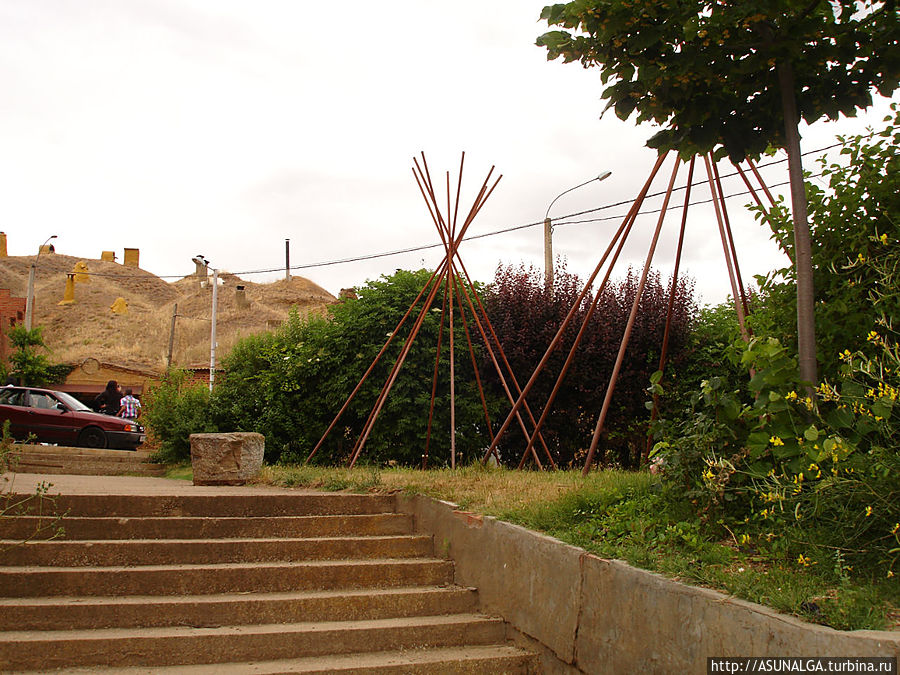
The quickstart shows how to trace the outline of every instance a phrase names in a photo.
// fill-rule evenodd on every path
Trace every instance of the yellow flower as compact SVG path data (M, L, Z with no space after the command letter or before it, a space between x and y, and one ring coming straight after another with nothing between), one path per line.
M777 436L773 436L769 438L769 443L774 446L783 446L784 444L783 440L779 437Z

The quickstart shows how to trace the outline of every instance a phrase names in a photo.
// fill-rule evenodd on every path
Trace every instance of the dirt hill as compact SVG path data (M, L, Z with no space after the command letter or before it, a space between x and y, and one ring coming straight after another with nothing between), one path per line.
M54 253L41 255L36 273L34 323L44 327L44 336L55 362L81 363L88 358L129 367L161 371L165 369L173 306L178 303L172 364L182 366L208 363L212 288L193 275L171 283L141 269L104 261L79 258ZM322 312L337 299L310 280L300 277L263 284L246 281L226 272L220 272L217 320L218 354L225 354L240 337L266 330L284 321L294 306L303 315ZM0 258L0 288L9 288L13 296L25 297L31 256ZM67 276L81 260L87 264L91 280L75 284L75 304L61 306ZM120 296L127 302L128 314L114 314L110 307ZM244 286L249 308L239 308L236 293L238 285Z

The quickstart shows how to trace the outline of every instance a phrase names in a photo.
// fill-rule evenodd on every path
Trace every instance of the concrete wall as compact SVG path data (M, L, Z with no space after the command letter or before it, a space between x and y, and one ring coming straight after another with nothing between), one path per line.
M601 559L562 542L495 519L458 511L454 505L422 497L398 497L398 510L414 515L417 531L433 534L436 552L455 561L457 584L477 587L483 611L501 615L535 647L542 651L544 673L704 673L708 656L790 656L797 657L886 656L900 658L900 632L857 631L845 632L811 624L714 591L687 586L618 561Z

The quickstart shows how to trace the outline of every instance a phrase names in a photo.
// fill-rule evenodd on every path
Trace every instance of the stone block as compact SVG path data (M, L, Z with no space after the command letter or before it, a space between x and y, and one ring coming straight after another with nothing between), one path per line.
M255 476L262 467L264 450L264 436L258 433L248 432L190 434L190 440L194 485L242 485Z

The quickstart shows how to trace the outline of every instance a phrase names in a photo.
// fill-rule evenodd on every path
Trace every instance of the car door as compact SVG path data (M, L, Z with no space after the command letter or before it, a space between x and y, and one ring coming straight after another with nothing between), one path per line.
M44 392L29 390L28 424L32 433L36 435L40 441L51 443L61 443L69 441L72 437L71 426L71 417L67 414L65 406L49 392Z
M10 422L9 433L13 438L24 440L28 434L29 410L27 400L27 391L19 388L2 388L0 392L0 425L8 420Z

